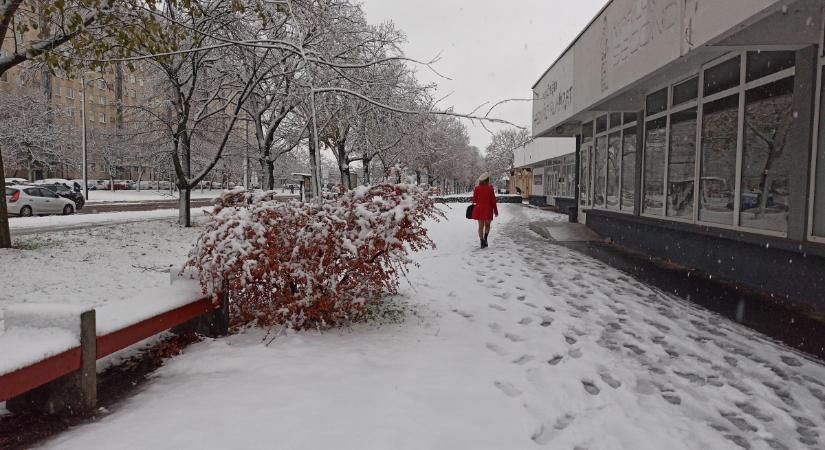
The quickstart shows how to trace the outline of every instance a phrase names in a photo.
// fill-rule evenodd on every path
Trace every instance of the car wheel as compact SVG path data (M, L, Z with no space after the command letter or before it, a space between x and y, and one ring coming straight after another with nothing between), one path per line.
M63 209L63 215L70 215L74 213L74 207L73 207L70 205L65 205Z
M31 207L29 206L25 206L21 208L20 212L20 216L23 217L29 217L33 216L33 212Z
M81 210L85 205L85 201L83 200L78 200L76 203L76 208L77 210Z

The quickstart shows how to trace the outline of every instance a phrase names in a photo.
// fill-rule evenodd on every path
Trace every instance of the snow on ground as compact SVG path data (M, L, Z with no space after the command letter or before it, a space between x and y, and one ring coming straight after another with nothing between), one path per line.
M402 324L360 325L338 331L281 334L267 347L263 330L252 330L228 338L197 343L159 370L145 387L105 417L72 430L45 444L46 448L73 449L117 448L450 449L736 449L819 448L825 439L825 366L724 318L649 287L593 259L552 244L527 229L528 221L555 217L550 213L512 205L501 205L502 217L494 223L490 249L478 250L474 224L463 219L463 207L449 208L449 221L431 225L439 249L414 256L421 266L410 271L410 284L399 297L414 310ZM186 243L166 238L173 249L143 249L157 254L151 264L177 263ZM129 275L106 271L132 287ZM101 277L109 292L116 292L112 281ZM95 262L105 268L106 258L101 255Z
M23 249L0 249L0 265L4 268L0 273L0 308L15 303L59 303L97 306L131 297L146 289L169 285L169 267L181 265L197 237L198 227L182 229L172 220L159 220L34 235L16 238L15 243ZM66 218L89 218L105 214L81 216L67 216Z

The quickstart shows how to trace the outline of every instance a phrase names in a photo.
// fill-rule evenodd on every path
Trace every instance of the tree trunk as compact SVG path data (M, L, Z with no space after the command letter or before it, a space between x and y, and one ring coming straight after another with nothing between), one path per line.
M5 173L2 154L0 150L0 176L0 194L0 248L11 248L11 238L8 217L7 206L5 196L5 178L4 180Z
M270 191L274 190L275 186L274 173L274 161L267 160L265 169L266 185L266 189Z
M186 227L191 227L191 223L190 210L189 206L190 204L190 188L187 186L180 186L179 193L179 225Z
M363 159L364 181L365 185L369 185L371 184L370 173L370 163L371 159L367 158Z

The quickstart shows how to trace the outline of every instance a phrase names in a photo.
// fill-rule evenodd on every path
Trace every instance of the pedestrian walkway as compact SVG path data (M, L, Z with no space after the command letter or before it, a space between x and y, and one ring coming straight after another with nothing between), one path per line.
M373 449L536 449L779 449L820 448L825 440L825 365L721 316L659 290L575 250L547 240L528 226L531 222L547 220L561 222L567 218L517 205L501 205L501 217L494 222L489 249L478 249L474 224L463 219L463 207L448 208L449 220L431 225L431 233L439 248L413 256L419 266L408 273L410 283L392 303L407 312L403 323L386 322L321 333L285 333L267 347L261 341L266 332L250 330L230 338L199 343L167 363L140 392L108 416L74 429L48 444L47 448L82 449L122 447L124 442L135 448L230 447Z

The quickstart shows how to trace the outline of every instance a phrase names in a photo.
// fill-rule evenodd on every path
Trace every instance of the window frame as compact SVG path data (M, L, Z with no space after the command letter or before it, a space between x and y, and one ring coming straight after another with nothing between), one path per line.
M820 143L824 137L825 129L819 125L823 119L823 108L825 99L822 84L825 79L825 11L824 9L821 17L820 46L817 54L817 64L816 85L814 95L815 102L812 135L811 170L808 192L808 219L806 239L810 242L825 244L825 235L821 236L815 234L814 227L814 215L816 206L817 174L817 165L819 153L825 149L820 148Z

